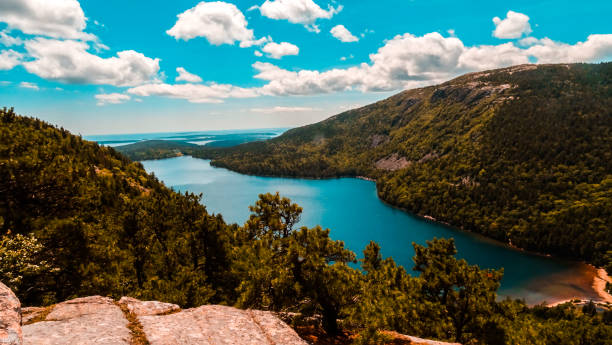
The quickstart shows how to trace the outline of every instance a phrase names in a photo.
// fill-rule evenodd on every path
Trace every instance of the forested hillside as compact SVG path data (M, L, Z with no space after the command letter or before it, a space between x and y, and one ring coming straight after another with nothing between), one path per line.
M502 276L502 271L481 269L457 258L453 240L433 239L425 246L415 245L414 276L390 258L382 258L379 246L372 241L364 250L360 270L348 264L357 262L355 254L329 237L330 229L294 227L300 218L302 208L277 194L262 194L251 208L251 216L243 226L225 224L221 216L209 215L197 195L175 193L145 171L141 165L130 161L110 148L100 146L33 118L18 116L10 108L0 111L0 280L12 288L25 305L51 304L68 298L98 294L117 298L124 295L150 300L162 300L188 307L211 303L284 312L299 331L321 327L334 343L385 344L385 335L378 330L392 330L413 335L472 344L608 344L612 336L612 311L597 312L593 302L580 309L569 303L553 308L538 306L530 309L521 301L496 301L496 292Z
M212 164L249 174L318 177L351 176L361 175L376 178L379 196L390 204L530 250L583 259L612 271L612 175L612 63L601 64L527 65L465 75L440 85L406 91L374 104L342 113L319 123L291 130L274 139L221 150L197 151L196 156L214 159Z
M47 304L78 296L97 294L120 296L126 294L171 301L186 305L196 305L211 301L222 301L227 299L223 271L228 266L226 225L220 216L209 215L195 195L175 193L145 171L140 163L132 162L112 149L89 142L37 119L18 116L6 109L0 112L0 235L12 235L2 239L3 250L26 247L28 261L19 265L19 271L8 272L6 261L4 267L10 281L3 281L13 288L25 304ZM25 260L16 256L15 264Z

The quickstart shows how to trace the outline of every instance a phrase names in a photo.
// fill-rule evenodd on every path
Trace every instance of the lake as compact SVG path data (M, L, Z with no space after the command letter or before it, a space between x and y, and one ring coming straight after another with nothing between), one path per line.
M256 201L258 194L277 191L302 206L304 210L300 224L311 227L317 225L331 229L331 238L344 241L347 247L361 256L363 248L372 240L381 244L383 257L391 257L408 270L412 270L413 242L424 245L426 240L434 238L454 238L459 252L458 256L466 259L469 263L488 268L504 268L504 276L499 293L500 297L508 296L525 299L528 304L536 304L544 301L553 302L575 297L596 298L597 294L591 287L594 269L584 264L519 251L483 237L419 218L385 204L377 196L374 182L351 178L319 180L247 176L221 168L212 167L209 161L185 156L168 159L142 162L146 170L153 173L167 185L177 190L203 194L203 201L209 212L222 214L226 222L243 224L249 216L248 206Z

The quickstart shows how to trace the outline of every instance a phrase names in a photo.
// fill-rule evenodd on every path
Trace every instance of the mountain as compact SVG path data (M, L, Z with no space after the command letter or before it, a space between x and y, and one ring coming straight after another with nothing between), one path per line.
M281 136L264 142L249 143L226 149L198 151L195 155L204 158L214 158L212 164L248 174L309 177L365 176L376 179L378 194L386 202L419 215L426 216L530 250L585 260L612 270L612 131L612 63L595 64L526 65L468 74L439 85L405 91L382 101L342 113L318 123L290 130Z

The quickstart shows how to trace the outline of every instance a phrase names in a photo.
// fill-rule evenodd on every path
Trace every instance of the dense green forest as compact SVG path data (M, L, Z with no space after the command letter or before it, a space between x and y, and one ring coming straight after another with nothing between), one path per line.
M383 344L386 336L378 330L391 330L424 337L474 344L609 344L612 337L612 311L598 312L592 303L580 309L569 303L553 308L538 306L530 309L521 301L495 301L502 271L484 270L455 258L456 251L453 240L433 239L425 246L415 245L413 276L390 258L382 259L379 246L373 242L366 247L360 260L339 241L330 240L328 229L297 227L302 208L277 194L262 194L250 209L251 215L244 225L226 224L220 215L209 214L197 195L176 193L145 172L140 163L132 162L111 148L103 147L33 118L19 116L4 108L0 113L0 280L13 289L25 305L49 304L78 296L100 294L117 298L123 295L177 303L184 307L213 303L293 313L292 323L297 328L314 323L326 331L328 335L358 333L355 342L361 344Z
M378 194L386 202L420 215L427 215L461 228L480 233L525 249L584 260L612 271L612 158L612 63L597 64L527 65L465 75L440 85L406 91L371 105L345 112L318 123L290 130L280 137L263 142L250 143L226 149L202 149L192 153L197 157L213 159L212 164L248 174L313 177L366 176L377 179Z

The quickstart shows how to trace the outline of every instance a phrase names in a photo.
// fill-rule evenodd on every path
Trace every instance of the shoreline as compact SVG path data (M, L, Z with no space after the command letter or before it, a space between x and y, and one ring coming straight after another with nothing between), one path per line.
M599 297L598 299L584 299L585 296L568 298L546 304L547 307L554 307L565 303L579 301L574 304L585 304L591 301L596 304L608 305L609 308L612 304L612 295L606 292L605 288L607 282L612 283L612 278L607 274L606 270L602 268L598 268L592 265L588 264L586 265L594 270L593 280L591 288L596 292Z

